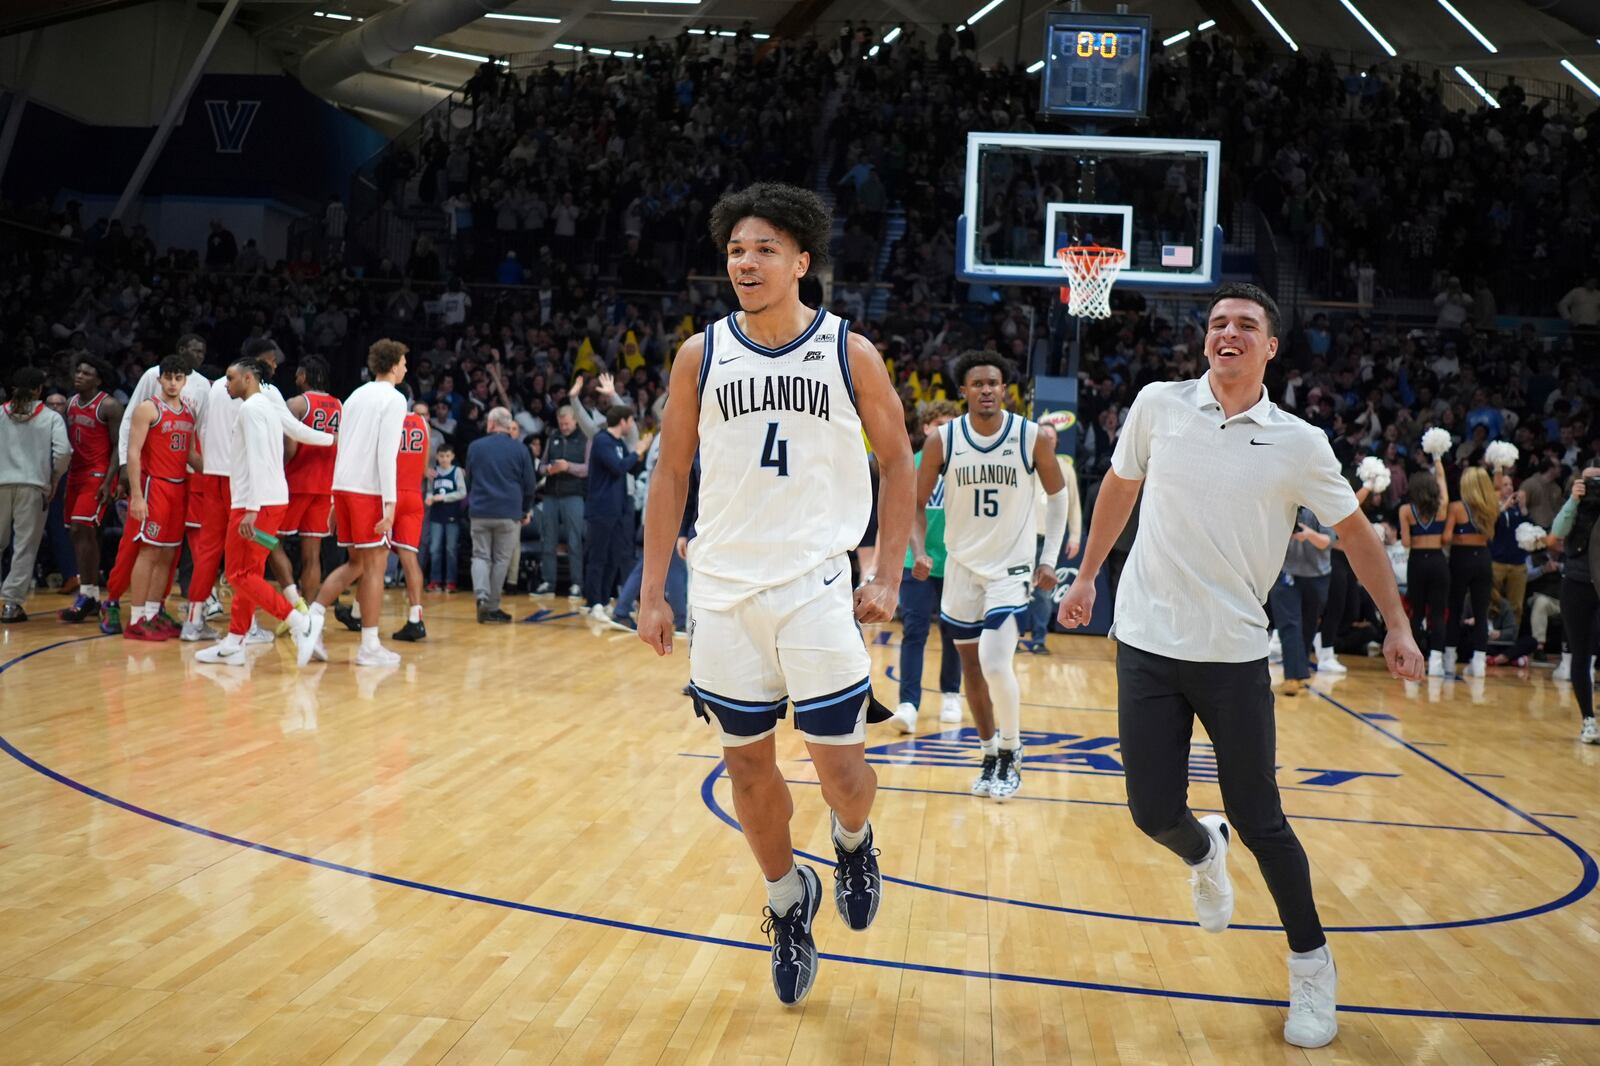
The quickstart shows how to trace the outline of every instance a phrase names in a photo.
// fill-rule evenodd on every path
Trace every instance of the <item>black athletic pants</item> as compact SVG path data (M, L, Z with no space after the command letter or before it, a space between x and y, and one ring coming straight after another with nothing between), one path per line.
M1314 901L1307 856L1283 813L1275 777L1275 726L1273 697L1266 659L1241 663L1191 662L1153 654L1123 643L1118 645L1119 727L1129 807L1136 826L1190 864L1206 858L1210 839L1187 805L1192 725L1197 716L1211 739L1227 818L1234 834L1253 853L1276 904L1292 951L1312 951L1326 943Z
M1347 616L1350 612L1352 593L1356 591L1354 575L1344 551L1336 550L1331 553L1331 568L1326 600L1321 623L1322 646L1331 649L1336 647L1339 635L1346 627Z
M1476 652L1487 652L1488 617L1493 576L1488 546L1453 546L1449 560L1450 581L1448 637L1447 647L1457 647L1459 657L1466 659ZM1465 615L1461 605L1470 598L1473 624L1467 633L1463 634L1462 619Z
M1568 648L1571 654L1571 683L1582 717L1593 717L1593 685L1591 669L1600 635L1600 597L1591 581L1564 577L1560 589L1561 617Z
M1449 565L1442 549L1413 549L1407 561L1407 596L1411 603L1413 629L1419 633L1419 644L1425 653L1443 652L1447 645L1446 609L1449 602L1451 579Z

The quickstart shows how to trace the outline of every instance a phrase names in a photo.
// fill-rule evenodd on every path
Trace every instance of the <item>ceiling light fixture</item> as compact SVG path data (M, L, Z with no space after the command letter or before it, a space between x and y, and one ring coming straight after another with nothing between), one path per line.
M1479 42L1489 53L1497 53L1498 49L1482 32L1455 7L1447 0L1438 0L1439 4Z
M1475 79L1462 66L1458 65L1454 67L1454 72L1492 108L1499 109L1501 106L1495 98Z
M1034 74L1040 72L1045 65L1045 61L1040 59L1028 67L1026 72L1029 74Z
M1293 51L1298 52L1299 48L1297 44L1284 28L1265 6L1262 0L1251 0L1253 5L1271 25L1280 37Z
M888 44L892 44L901 35L902 31L901 26L896 26L883 36L883 43Z
M1163 46L1169 47L1186 39L1191 36L1191 31L1185 30L1163 40Z
M1397 51L1357 7L1351 0L1339 0L1342 4L1379 44L1390 58L1397 58Z
M985 5L967 19L965 25L969 26L975 24L981 19L1001 4L1004 0L991 0Z
M1203 32L1215 27L1216 23L1215 19L1209 19L1199 24L1196 31Z
M557 25L561 22L560 18L514 14L498 12L484 14L485 19L508 20L522 22Z
M322 11L313 11L314 16L335 20L349 22L359 22L364 21L364 19L342 13Z
M1562 59L1559 64L1599 98L1600 96L1600 86L1586 74L1580 70L1568 59Z

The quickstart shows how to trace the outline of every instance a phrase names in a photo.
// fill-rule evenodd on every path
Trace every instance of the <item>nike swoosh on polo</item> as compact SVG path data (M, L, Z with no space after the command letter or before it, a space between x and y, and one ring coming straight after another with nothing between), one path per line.
M1274 442L1264 442L1256 440L1253 437L1250 441L1250 445L1261 446L1270 446L1274 444Z
M843 571L841 570L831 577L824 580L823 584L826 586L830 585L842 575Z

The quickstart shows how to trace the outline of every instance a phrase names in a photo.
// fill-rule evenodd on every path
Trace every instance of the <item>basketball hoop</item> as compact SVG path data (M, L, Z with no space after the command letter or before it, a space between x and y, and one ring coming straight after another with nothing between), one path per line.
M1098 246L1073 246L1059 249L1056 254L1070 280L1070 285L1060 289L1061 301L1068 304L1069 313L1076 316L1104 319L1110 317L1109 294L1127 259L1127 252L1121 249Z

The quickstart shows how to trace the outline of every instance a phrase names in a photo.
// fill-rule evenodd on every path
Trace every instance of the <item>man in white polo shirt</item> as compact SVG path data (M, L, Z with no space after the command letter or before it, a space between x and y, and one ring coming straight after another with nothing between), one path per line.
M1420 681L1425 669L1382 546L1360 509L1323 432L1272 404L1263 385L1266 364L1277 354L1280 317L1272 297L1253 285L1228 284L1214 294L1204 343L1210 371L1196 381L1154 383L1142 389L1131 408L1100 492L1081 569L1058 612L1067 629L1087 624L1093 611L1095 577L1143 490L1139 533L1118 588L1113 634L1118 641L1119 727L1130 811L1140 829L1188 862L1199 925L1218 933L1231 921L1234 897L1225 862L1232 828L1255 856L1289 940L1290 1004L1284 1039L1303 1048L1324 1046L1336 1036L1336 972L1315 907L1306 853L1284 817L1275 780L1275 725L1267 659L1266 599L1279 572L1300 505L1336 531L1355 572L1389 624L1383 652L1392 675ZM1197 716L1212 741L1227 815L1196 819L1186 804L1190 737Z

